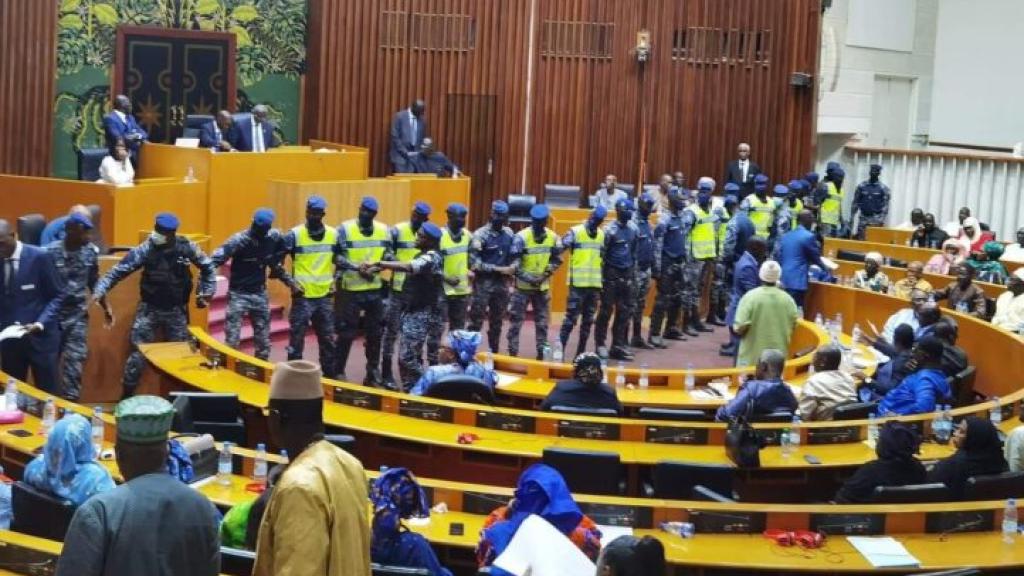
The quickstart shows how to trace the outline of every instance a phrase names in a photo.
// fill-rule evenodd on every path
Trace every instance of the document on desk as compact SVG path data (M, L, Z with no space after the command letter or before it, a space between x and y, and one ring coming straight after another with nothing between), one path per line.
M499 389L510 385L521 380L521 376L517 375L502 373L497 373L497 380L496 385Z
M570 540L544 519L532 514L523 522L502 554L494 561L494 565L517 576L593 576L596 567Z
M870 537L850 536L846 538L874 568L916 567L920 564L918 560L910 554L902 544L892 537Z
M612 541L621 536L633 536L633 528L628 526L597 525L597 526L601 533L601 547L604 548Z

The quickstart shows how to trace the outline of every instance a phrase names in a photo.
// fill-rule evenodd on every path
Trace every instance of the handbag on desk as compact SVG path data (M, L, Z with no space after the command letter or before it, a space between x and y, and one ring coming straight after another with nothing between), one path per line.
M728 457L740 468L756 468L760 466L759 452L763 446L763 442L750 423L750 418L753 412L754 403L752 399L747 405L745 412L730 419L727 428L725 439L725 446Z

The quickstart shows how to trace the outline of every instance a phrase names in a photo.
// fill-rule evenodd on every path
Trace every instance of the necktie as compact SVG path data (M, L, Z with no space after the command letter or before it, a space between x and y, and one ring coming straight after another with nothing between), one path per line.
M4 272L3 276L4 284L3 288L5 293L9 293L14 279L14 274L13 259L9 258L4 260Z
M265 150L264 146L262 124L254 124L255 135L254 140L254 151L259 152L264 152Z
M414 148L417 144L417 121L415 116L410 116L411 134L410 132L411 143Z
M740 166L742 177L742 181L746 182L747 178L747 163L746 161L742 161L740 162Z

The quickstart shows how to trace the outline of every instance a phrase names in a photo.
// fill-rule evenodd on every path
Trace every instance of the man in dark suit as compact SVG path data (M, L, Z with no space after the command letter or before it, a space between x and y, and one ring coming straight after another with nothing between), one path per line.
M420 148L420 152L417 156L413 157L413 165L416 173L425 173L434 174L439 177L457 177L459 172L457 167L442 152L436 151L432 138L424 138Z
M250 116L239 121L234 124L228 138L234 148L242 152L264 152L271 148L279 146L279 142L274 142L273 125L268 119L268 111L265 105L261 104L254 106Z
M738 198L740 202L748 195L754 192L754 177L762 172L759 165L750 159L750 144L740 143L737 150L738 159L730 162L727 167L726 183L733 183L740 186L740 194Z
M51 256L43 249L17 241L9 222L0 218L0 331L16 323L26 327L25 334L18 338L10 338L0 342L0 368L12 377L25 381L30 367L36 387L52 392L56 391L58 356L61 339L58 315L63 299L64 288Z
M423 117L425 110L425 102L418 98L409 108L401 110L395 115L391 124L389 158L395 173L411 173L416 171L414 162L415 156L419 154L420 147L428 134L426 121Z
M137 122L132 113L132 105L130 99L124 95L116 95L113 108L103 119L106 146L113 156L115 144L122 139L127 146L133 166L138 166L138 153L141 146L148 138L148 134Z
M233 122L232 114L226 110L220 110L214 120L205 124L200 128L199 137L200 148L210 148L216 151L233 151L235 150L228 138L231 133Z

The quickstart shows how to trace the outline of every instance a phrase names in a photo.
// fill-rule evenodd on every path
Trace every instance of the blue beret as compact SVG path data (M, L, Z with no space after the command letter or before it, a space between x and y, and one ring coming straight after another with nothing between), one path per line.
M655 201L654 197L647 191L643 191L639 197L639 200L645 203L653 204Z
M254 214L253 219L253 223L259 226L269 226L273 223L275 216L274 212L267 208L259 208Z
M417 201L414 205L414 211L419 214L425 216L429 216L432 210L430 205L426 203L421 201Z
M737 196L731 194L724 197L724 205L729 206L738 204L738 200Z
M93 225L91 221L88 217L83 214L76 212L70 214L65 222L65 227L67 223L76 223L81 225L86 229L92 229Z
M178 217L172 213L166 212L157 214L155 221L155 225L165 230L176 231L180 224Z
M425 222L420 228L426 235L433 239L438 240L441 238L441 230L436 224L429 222Z
M815 172L808 172L805 176L804 178L810 183L817 182L820 178L819 174Z
M826 168L827 171L834 171L840 169L841 169L841 164L835 161L831 161L827 163Z
M788 186L790 189L797 190L806 189L806 184L804 180L798 180L794 179L789 182Z
M841 177L845 176L845 171L841 168L836 168L833 172L833 176L837 177Z
M789 194L789 189L786 185L778 184L773 189L774 194L778 196L785 196Z
M497 214L504 215L509 213L509 208L508 204L504 201L500 200L495 200L492 204L492 212Z
M742 189L737 183L729 182L724 186L724 190L726 193L731 192L738 192Z
M621 199L616 202L616 209L627 210L631 211L636 209L633 202L630 198L624 198L626 199Z
M360 206L363 208L376 212L379 210L379 205L377 201L374 197L370 196L366 196L362 198Z
M447 208L448 213L460 216L465 216L468 212L467 208L463 204L459 203L450 203Z
M319 196L313 196L308 197L306 205L307 209L312 209L325 210L327 206L326 200Z
M715 185L713 180L709 178L702 178L698 184L698 190L705 191L709 192L714 190Z
M870 165L870 169L873 169L882 170L882 165L875 163L874 163Z
M530 213L530 218L539 220L542 219L547 219L550 213L549 208L544 204L536 204L531 208Z
M754 179L755 184L763 185L767 185L770 181L768 176L764 174L757 174Z
M599 204L593 210L591 215L598 219L604 219L607 215L607 210L604 206Z

